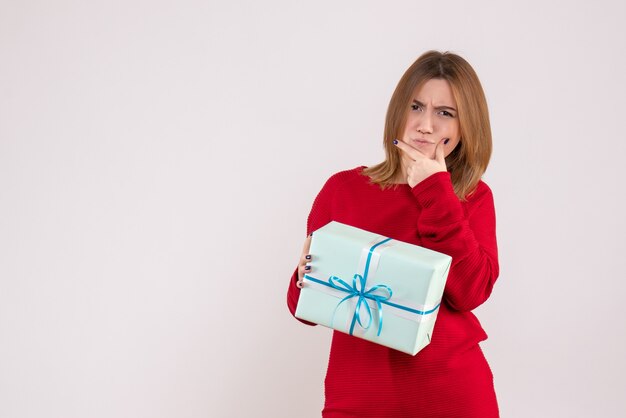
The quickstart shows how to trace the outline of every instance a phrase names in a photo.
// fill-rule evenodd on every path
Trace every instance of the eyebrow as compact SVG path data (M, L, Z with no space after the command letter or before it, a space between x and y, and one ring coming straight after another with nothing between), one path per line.
M435 109L438 110L450 110L456 112L456 109L450 106L443 105L441 106L435 106ZM425 105L416 99L413 99L413 103L419 105L417 106L425 107Z

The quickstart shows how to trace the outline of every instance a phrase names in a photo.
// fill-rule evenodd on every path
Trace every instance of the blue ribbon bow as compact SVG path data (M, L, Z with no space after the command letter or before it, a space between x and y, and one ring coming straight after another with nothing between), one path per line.
M329 278L327 283L308 276L306 277L314 281L344 292L349 293L337 305L334 311L332 321L337 310L342 303L354 297L358 297L349 332L352 336L356 322L363 328L368 330L371 325L372 321L372 314L371 309L366 300L367 298L376 302L379 313L379 325L377 335L379 337L383 326L383 320L382 303L390 299L393 293L391 288L383 284L376 285L365 291L372 255L377 247L388 242L392 238L387 238L371 246L369 250L364 269L363 275L355 274L351 286L340 278L333 276ZM360 312L364 303L368 317L368 321L365 327L362 322ZM373 293L380 290L386 291L388 295L378 295ZM358 282L361 286L356 286Z
M391 288L383 284L376 285L365 291L365 286L367 278L367 270L366 268L365 277L359 274L355 274L351 286L343 280L335 276L331 276L328 280L329 285L338 290L347 292L349 294L341 300L336 307L334 312L337 310L342 303L354 297L358 297L353 317L350 328L349 334L353 336L353 331L356 323L366 330L371 326L372 320L372 314L370 306L365 299L369 299L375 301L377 305L379 313L379 323L377 335L379 337L383 326L383 319L382 302L389 300L393 293ZM367 325L363 325L360 313L361 307L364 303L368 317ZM386 291L388 295L378 295L373 293L380 290ZM371 249L368 258L368 262L371 255ZM356 286L358 282L361 286ZM335 315L333 312L333 320Z

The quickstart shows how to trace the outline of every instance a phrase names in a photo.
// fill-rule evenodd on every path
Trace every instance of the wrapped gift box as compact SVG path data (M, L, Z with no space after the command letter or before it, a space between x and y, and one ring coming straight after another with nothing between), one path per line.
M311 272L305 275L295 315L299 318L413 355L427 345L430 341L452 259L447 255L418 246L395 240L334 221L314 232L309 253L312 255Z

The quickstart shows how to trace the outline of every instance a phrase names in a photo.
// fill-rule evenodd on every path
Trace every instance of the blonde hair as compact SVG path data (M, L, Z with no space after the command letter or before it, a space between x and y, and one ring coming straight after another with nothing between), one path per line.
M443 79L449 82L457 107L461 140L454 150L446 157L446 166L450 173L455 193L461 201L474 191L486 169L492 152L492 138L487 103L481 84L475 72L468 62L458 55L448 52L428 51L422 55L409 67L400 80L390 100L386 117L383 143L386 155L385 162L363 169L363 174L369 176L372 182L386 188L393 185L401 171L401 161L400 150L393 144L393 140L401 137L405 127L408 111L413 99L413 92L430 79Z

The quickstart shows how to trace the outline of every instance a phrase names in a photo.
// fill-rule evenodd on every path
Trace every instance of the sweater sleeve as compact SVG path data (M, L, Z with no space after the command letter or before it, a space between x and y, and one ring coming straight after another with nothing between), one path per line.
M315 199L307 221L307 235L329 223L332 219L332 204L340 174L339 173L329 178ZM287 295L287 305L292 315L295 315L296 309L300 294L300 289L296 285L298 277L298 269L297 266L291 277L289 284ZM302 322L309 325L316 325L316 324L298 319Z
M492 192L486 184L481 182L474 193L469 197L465 209L454 192L449 172L440 172L432 175L415 186L412 191L422 209L417 221L417 226L421 241L424 247L452 256L452 263L444 292L444 298L453 309L461 311L471 311L486 301L499 274L495 225L495 212Z

